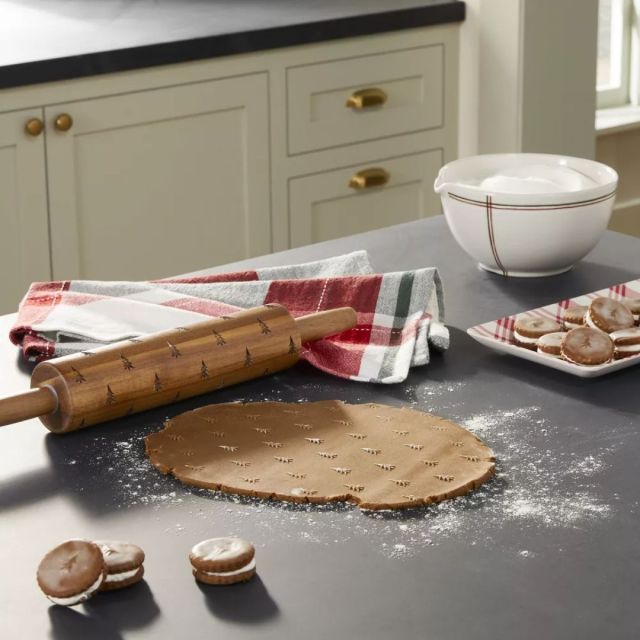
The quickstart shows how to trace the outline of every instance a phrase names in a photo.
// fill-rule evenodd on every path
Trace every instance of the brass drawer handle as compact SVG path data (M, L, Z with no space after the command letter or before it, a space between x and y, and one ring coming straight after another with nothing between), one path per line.
M358 110L376 106L381 106L385 104L388 98L387 94L384 90L377 88L366 88L354 92L346 101L346 106L353 109Z
M60 131L68 131L72 127L73 123L73 118L68 114L64 113L57 116L54 121L55 128Z
M40 135L44 129L44 124L42 120L38 118L31 118L26 122L25 126L25 130L28 135L36 137Z
M354 189L364 189L373 187L382 186L388 183L390 179L390 174L385 169L379 168L370 168L357 172L350 180L348 186Z

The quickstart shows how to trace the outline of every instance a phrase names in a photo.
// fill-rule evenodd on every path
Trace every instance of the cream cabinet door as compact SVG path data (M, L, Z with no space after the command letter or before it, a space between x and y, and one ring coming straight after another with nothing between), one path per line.
M289 221L292 246L299 246L375 229L437 214L441 211L439 198L433 191L433 184L442 162L442 153L440 149L391 159L375 161L366 165L359 165L292 179L289 184ZM350 185L351 179L370 169L384 169L388 176L387 184L356 189Z
M0 114L0 313L10 313L17 309L18 304L31 282L49 280L51 276L48 231L44 145L44 133L33 136L26 133L25 125L31 119L42 119L42 111L37 109Z
M267 74L257 74L82 101L47 107L47 157L53 274L57 278L118 279L147 279L164 277L269 252L271 248ZM54 127L57 119L66 113L73 121L67 131Z

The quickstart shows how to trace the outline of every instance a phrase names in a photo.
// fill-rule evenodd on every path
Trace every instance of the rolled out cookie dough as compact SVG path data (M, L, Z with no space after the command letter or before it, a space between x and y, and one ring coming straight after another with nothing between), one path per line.
M184 413L168 421L164 430L146 437L146 452L154 466L163 473L170 473L185 484L233 493L287 501L321 503L336 501L353 502L366 509L404 508L437 502L462 495L481 485L495 473L495 459L491 450L477 437L459 425L422 411L375 404L349 405L336 400L290 404L276 402L211 405Z

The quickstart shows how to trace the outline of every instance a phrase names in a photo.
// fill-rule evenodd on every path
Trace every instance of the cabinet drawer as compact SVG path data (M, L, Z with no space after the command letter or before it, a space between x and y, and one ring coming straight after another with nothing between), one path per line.
M289 68L287 72L288 129L288 151L291 155L421 130L443 127L444 121L444 43L430 46ZM355 92L374 89L384 102L362 107L348 106L347 102Z
M429 216L440 213L439 197L433 192L433 183L443 162L442 151L438 149L396 158L379 160L369 163L292 179L289 183L289 210L291 246L298 246L332 239ZM349 185L354 177L371 168L383 169L389 175L386 184L357 189Z

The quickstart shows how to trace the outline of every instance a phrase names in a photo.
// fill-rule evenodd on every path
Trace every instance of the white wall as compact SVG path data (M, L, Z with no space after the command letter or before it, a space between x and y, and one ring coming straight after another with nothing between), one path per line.
M595 157L595 132L594 128L597 39L597 0L467 0L467 17L461 32L460 110L460 155L470 155L476 153L536 151L590 157Z

